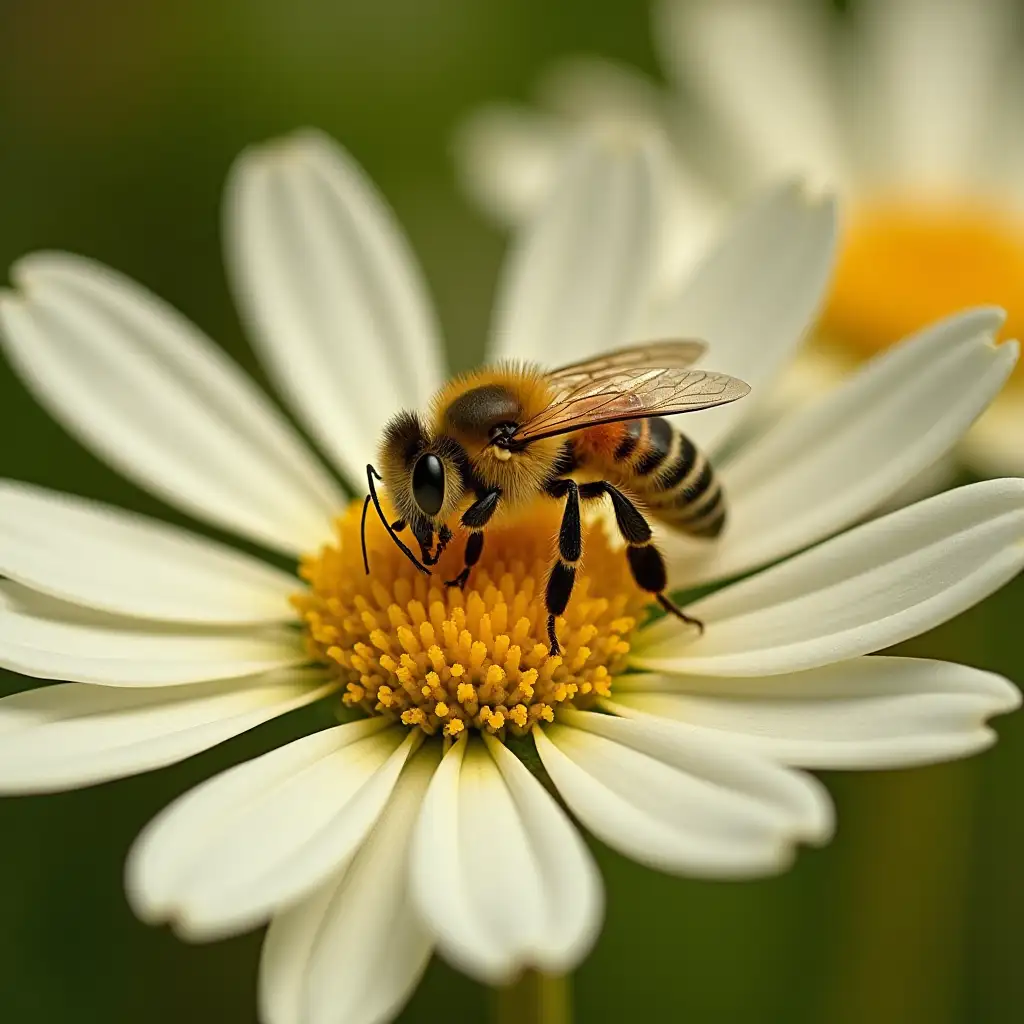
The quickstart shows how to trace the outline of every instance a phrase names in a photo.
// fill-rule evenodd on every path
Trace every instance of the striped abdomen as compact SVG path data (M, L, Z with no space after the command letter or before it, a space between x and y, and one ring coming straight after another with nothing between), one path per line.
M591 460L600 462L609 479L639 495L649 513L665 524L695 536L711 538L720 535L726 521L726 505L721 485L708 460L685 435L678 431L664 418L652 417L616 424L616 438L606 437L602 445L592 447L584 441L582 448L590 448Z

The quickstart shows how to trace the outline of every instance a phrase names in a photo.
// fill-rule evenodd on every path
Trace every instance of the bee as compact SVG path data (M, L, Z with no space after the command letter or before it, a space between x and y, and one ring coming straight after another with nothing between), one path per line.
M648 514L669 527L699 538L717 538L726 523L725 496L708 459L664 417L726 404L748 395L750 386L728 375L691 368L707 349L700 341L668 341L630 347L547 372L532 365L508 364L476 371L451 381L434 397L428 422L413 412L400 412L386 425L378 456L383 472L367 465L368 494L361 513L364 568L370 572L365 539L366 516L371 502L393 541L419 570L428 574L454 536L449 523L457 520L467 533L462 571L445 585L464 587L484 548L486 527L502 518L522 514L540 495L564 503L555 555L546 585L547 630L552 654L560 653L555 621L568 606L582 554L581 503L610 500L633 580L668 612L701 628L666 596L666 568L638 499ZM374 481L382 481L400 518L389 523L377 495ZM420 551L418 558L399 535L408 528Z

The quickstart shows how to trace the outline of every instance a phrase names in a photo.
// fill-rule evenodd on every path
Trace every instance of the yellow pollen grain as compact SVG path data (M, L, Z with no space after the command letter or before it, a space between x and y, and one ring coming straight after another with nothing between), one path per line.
M1024 221L1009 211L976 201L946 203L897 197L862 204L850 210L832 290L822 321L823 338L868 356L931 322L971 306L995 304L1006 308L1009 314L1002 336L1019 338L1024 327Z
M543 597L560 520L559 505L541 500L520 521L488 528L482 557L474 568L465 591L443 586L461 570L465 538L458 533L429 578L417 571L396 548L372 514L366 522L371 576L364 574L359 537L361 502L354 503L335 523L336 541L302 560L300 572L310 589L292 599L306 627L307 648L342 682L343 702L368 714L389 716L409 727L454 738L471 727L499 736L527 734L534 724L555 721L560 707L586 708L610 692L614 676L624 668L632 633L648 598L634 586L622 550L611 548L601 521L585 526L585 554L572 601L557 626L562 652L558 657L549 653Z

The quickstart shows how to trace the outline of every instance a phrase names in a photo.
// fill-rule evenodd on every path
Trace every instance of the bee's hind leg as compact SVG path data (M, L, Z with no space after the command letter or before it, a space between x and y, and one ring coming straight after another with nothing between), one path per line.
M696 626L702 634L705 628L701 621L686 614L664 593L667 585L667 574L663 557L653 543L650 525L635 504L624 494L611 484L601 481L582 485L580 491L582 497L589 500L602 497L607 494L612 501L617 527L627 545L626 554L632 576L638 586L652 595L661 607L687 624Z
M701 635L704 631L704 623L700 620L685 613L669 598L662 593L658 593L656 597L657 602L664 610L673 615L685 623L696 627Z

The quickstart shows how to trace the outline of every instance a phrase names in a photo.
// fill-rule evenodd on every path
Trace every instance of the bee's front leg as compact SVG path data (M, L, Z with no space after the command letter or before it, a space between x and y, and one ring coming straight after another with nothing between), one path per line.
M423 559L426 564L433 565L437 563L453 536L452 532L447 525L443 525L439 531L438 536L438 542L436 548L432 553L426 549L423 554Z
M432 565L437 561L431 554L434 538L433 530L429 526L418 523L414 521L412 524L412 531L418 544L420 551L420 557L424 565ZM400 520L402 529L408 524Z
M446 587L457 587L464 589L473 567L479 559L482 552L484 541L484 531L473 531L467 541L464 557L464 567L456 577L445 582Z
M460 521L462 526L472 531L467 541L464 556L464 567L454 579L447 581L445 585L449 587L454 586L464 589L473 567L478 561L483 550L484 538L483 529L493 516L498 507L501 491L496 488L482 494L463 514Z

